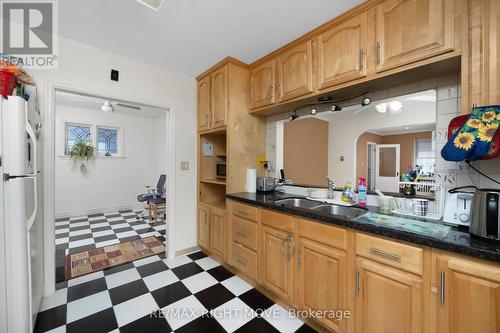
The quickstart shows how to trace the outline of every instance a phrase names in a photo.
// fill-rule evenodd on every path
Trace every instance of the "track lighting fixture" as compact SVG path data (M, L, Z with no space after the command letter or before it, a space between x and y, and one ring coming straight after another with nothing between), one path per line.
M371 104L372 100L370 97L365 95L366 96L363 96L361 105L363 106L367 106Z
M289 115L289 120L292 121L293 121L299 118L299 114L298 116L295 112L294 114Z
M317 109L313 107L313 108L310 109L310 113L311 115L315 115L319 112L318 111Z

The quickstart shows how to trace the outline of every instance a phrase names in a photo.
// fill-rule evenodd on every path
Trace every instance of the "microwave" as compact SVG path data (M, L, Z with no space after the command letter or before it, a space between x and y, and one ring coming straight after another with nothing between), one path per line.
M226 163L217 163L216 166L216 178L223 179L227 178L226 177Z

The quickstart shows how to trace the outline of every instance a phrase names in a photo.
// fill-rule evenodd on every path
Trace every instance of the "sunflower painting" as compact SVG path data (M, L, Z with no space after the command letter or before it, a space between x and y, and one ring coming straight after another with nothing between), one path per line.
M491 123L493 121L497 118L496 112L494 111L486 111L488 112L484 112L482 116L482 120L487 123Z
M490 124L488 125L479 127L479 131L478 136L479 140L487 142L492 141L493 137L495 134L498 128L498 124Z
M469 119L466 124L471 127L474 128L481 128L479 127L483 126L483 122L481 120L477 119Z
M455 147L466 150L470 150L475 140L474 136L470 133L464 132L465 133L460 133L455 137L454 142Z

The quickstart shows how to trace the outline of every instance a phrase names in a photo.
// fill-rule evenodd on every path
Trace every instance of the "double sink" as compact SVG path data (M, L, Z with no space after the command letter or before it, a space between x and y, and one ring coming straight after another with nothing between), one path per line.
M330 215L337 215L344 216L350 218L354 218L364 214L368 211L362 208L342 206L333 204L321 203L320 202L302 198L286 198L273 201L277 204L280 204L285 206L289 206L293 207L306 209L317 212Z

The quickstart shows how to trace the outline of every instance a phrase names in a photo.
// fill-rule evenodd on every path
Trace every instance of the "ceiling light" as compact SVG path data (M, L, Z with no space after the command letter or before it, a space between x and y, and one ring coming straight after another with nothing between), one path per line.
M312 115L316 115L318 112L319 111L315 108L311 108L310 113Z
M381 103L376 105L375 104L375 109L380 113L386 113L387 111L387 103Z
M406 130L409 130L411 128L408 126L403 128Z
M389 109L390 113L394 114L399 113L402 111L402 103L398 101L393 101L389 103Z
M370 97L366 96L363 96L362 102L361 104L362 106L366 106L370 104L371 104L372 101Z
M293 121L299 118L299 115L295 114L291 114L290 116L289 114L289 120L292 121Z
M147 7L156 11L159 11L160 7L163 5L164 1L165 0L136 0L141 4L147 6Z
M109 100L104 100L104 104L102 105L101 106L101 111L106 112L112 112L114 111L114 107L113 106Z
M334 112L342 110L342 109L339 105L335 104L332 104L330 107L330 111Z

